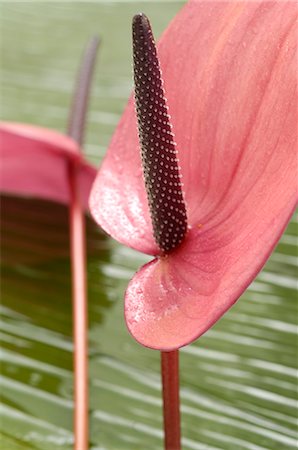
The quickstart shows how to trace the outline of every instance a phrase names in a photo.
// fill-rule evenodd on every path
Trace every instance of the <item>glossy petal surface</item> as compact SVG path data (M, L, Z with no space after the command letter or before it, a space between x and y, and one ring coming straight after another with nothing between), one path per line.
M296 180L297 120L296 32L297 6L291 2L201 2L191 1L176 17L160 41L159 54L178 150L191 230L180 248L165 259L156 260L143 267L131 281L126 294L126 319L130 331L137 340L146 346L163 349L174 349L186 344L207 330L239 297L261 268L278 240L295 207L297 196ZM130 102L115 134L101 171L94 186L91 202L93 213L100 224L115 238L141 251L158 254L153 238L141 173L140 159L133 106Z
M98 175L92 188L90 199L90 209L94 218L103 229L118 241L142 252L154 255L158 253L158 248L153 237L153 231L147 201L141 165L141 161L133 102L132 98L125 112L112 139L108 152L103 162Z
M214 225L208 224L191 229L183 244L174 252L168 256L157 259L144 266L135 274L128 287L125 298L125 313L128 329L136 340L148 347L164 350L172 350L190 343L211 327L237 300L253 279L266 261L283 231L295 207L296 200L294 191L290 196L286 186L288 177L293 175L289 166L284 174L275 185L275 189L264 194L265 184L272 181L265 176L256 183L253 189L256 196L253 201L248 195L239 207L228 217ZM274 177L273 165L265 169Z
M69 200L68 165L70 161L76 162L78 169L78 181L80 188L82 205L87 208L88 197L95 174L95 169L83 160L78 147L74 141L67 137L54 131L30 125L13 123L0 123L0 143L1 159L0 188L1 192L25 195L52 200L66 204Z

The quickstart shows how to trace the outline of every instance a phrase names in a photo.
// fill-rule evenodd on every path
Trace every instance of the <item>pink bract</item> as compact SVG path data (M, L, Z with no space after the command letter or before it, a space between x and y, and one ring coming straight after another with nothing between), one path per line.
M69 183L68 166L71 161L77 165L77 175L82 205L87 209L89 192L96 173L95 168L84 160L76 143L68 137L51 130L31 125L6 122L1 122L0 127L0 152L1 157L0 180L0 192L19 195L24 195L46 199L69 204Z
M130 100L113 138L107 154L92 190L90 201L91 211L96 220L111 236L135 249L156 256L154 260L140 269L130 282L125 297L125 315L128 329L137 341L146 346L162 350L176 349L194 340L208 329L232 306L258 273L271 253L296 207L297 96L296 33L297 5L291 2L206 2L190 1L175 18L159 41L158 51L178 150L190 229L181 246L168 256L161 256L153 237L142 172L133 100Z

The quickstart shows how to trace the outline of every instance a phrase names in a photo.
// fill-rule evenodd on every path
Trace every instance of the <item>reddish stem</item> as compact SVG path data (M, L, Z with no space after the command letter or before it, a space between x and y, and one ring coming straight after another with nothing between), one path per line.
M163 406L164 428L164 446L165 450L181 450L180 414L179 383L179 350L168 352L161 352L162 389L163 391Z
M75 441L74 446L75 450L88 450L88 374L87 363L88 359L87 340L87 331L88 327L87 318L86 268L85 239L85 221L79 199L76 172L76 167L72 163L69 168L69 180L71 200L70 207L70 228L72 272L73 319L74 357L74 423Z
M88 349L87 332L88 328L87 311L86 261L86 244L84 212L80 203L79 188L77 180L77 168L74 162L69 164L70 207L70 227L72 278L73 326L74 352L74 436L74 450L87 450L89 446L88 419ZM74 139L79 145L83 143L88 100L99 40L96 36L91 40L84 53L82 63L78 75L68 126L68 135Z

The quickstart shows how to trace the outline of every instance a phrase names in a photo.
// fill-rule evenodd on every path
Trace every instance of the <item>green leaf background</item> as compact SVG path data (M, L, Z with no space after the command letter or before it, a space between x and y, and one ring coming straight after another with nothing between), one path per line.
M236 305L210 330L199 340L181 351L181 385L183 448L198 450L235 450L296 449L296 377L297 341L296 318L297 218L294 218L265 268ZM71 449L73 441L72 424L73 403L72 340L72 315L70 295L70 267L68 253L68 213L66 207L45 201L3 196L1 204L1 309L2 313L1 332L1 450L39 449L44 450ZM131 74L130 24L133 13L143 11L150 16L157 37L184 3L180 1L110 1L91 2L1 2L1 113L2 119L32 123L64 131L77 67L83 48L90 35L99 34L102 40L89 115L85 151L90 161L99 165L132 87ZM91 449L96 450L149 450L162 448L162 424L160 390L159 354L136 344L126 330L123 318L123 294L128 281L139 266L147 260L143 255L119 245L107 237L88 219L88 257L89 337Z

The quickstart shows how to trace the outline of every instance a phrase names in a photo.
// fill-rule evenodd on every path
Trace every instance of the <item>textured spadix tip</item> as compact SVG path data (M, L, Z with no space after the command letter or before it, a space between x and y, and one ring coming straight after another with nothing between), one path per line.
M133 57L135 92L135 103L138 125L138 129L144 177L155 241L162 252L166 254L176 249L183 239L187 230L187 222L186 209L183 196L180 171L178 164L177 152L169 116L156 48L149 20L144 14L139 14L133 17Z
M144 13L140 12L134 16L132 21L133 27L136 26L144 25L146 27L150 27L150 23L148 18Z

